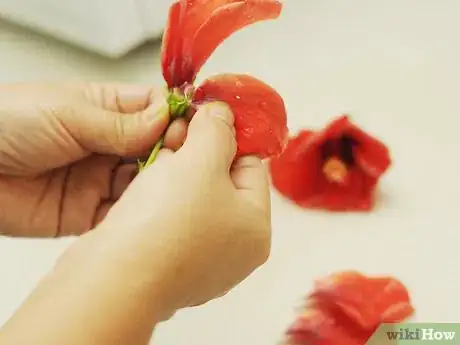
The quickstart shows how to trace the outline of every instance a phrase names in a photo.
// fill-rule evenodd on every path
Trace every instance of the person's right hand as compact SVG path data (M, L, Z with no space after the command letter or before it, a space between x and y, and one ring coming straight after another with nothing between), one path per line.
M112 266L120 270L138 271L145 280L137 283L151 284L161 301L165 319L179 308L201 304L222 295L244 279L268 259L271 242L271 221L268 176L261 160L254 157L244 157L233 163L237 145L233 125L233 116L227 106L218 103L202 106L192 119L184 146L176 152L162 150L155 163L138 175L120 199L112 208L104 220L95 230L86 236L88 241L94 245L95 259L102 260L111 257Z

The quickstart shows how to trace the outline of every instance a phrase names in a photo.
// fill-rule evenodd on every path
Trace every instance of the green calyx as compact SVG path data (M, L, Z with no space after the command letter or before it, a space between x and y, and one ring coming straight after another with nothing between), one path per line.
M167 102L169 106L170 118L170 124L174 119L185 116L187 110L191 104L191 95L184 95L184 93L177 89L173 89L170 93L167 99ZM138 167L139 171L141 171L152 164L155 160L164 143L164 134L163 134L152 150L150 155L146 162L138 161Z
M183 116L190 105L191 104L191 100L185 96L179 95L175 93L171 93L168 97L167 102L169 106L171 116L173 119L176 118Z

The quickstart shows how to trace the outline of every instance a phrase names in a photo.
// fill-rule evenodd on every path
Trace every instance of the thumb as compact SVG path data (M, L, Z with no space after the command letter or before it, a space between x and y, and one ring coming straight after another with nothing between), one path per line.
M238 159L232 167L231 176L234 186L239 192L243 194L255 204L268 213L270 210L270 199L269 178L267 170L261 159L255 156L246 156Z
M76 141L83 147L92 152L103 154L110 154L122 156L130 156L141 155L151 148L164 132L169 122L169 109L165 98L157 101L145 109L134 113L121 113L98 107L92 104L82 106L75 112L63 119L66 126Z
M206 104L200 107L190 122L186 141L178 153L193 158L194 165L198 167L204 167L207 169L224 169L228 172L236 154L237 146L234 127L234 117L232 111L225 103L217 102Z

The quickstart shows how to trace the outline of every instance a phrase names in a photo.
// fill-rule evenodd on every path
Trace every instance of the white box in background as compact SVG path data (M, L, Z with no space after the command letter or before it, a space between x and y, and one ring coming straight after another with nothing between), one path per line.
M168 9L173 0L0 0L0 17L5 19L66 41L105 56L116 58L125 54L132 49L149 40L160 37L166 23Z

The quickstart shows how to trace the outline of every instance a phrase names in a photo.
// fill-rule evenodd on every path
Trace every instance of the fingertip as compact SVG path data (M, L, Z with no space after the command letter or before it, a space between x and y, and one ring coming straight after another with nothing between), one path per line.
M227 173L234 159L237 150L237 146L234 125L234 118L231 109L225 103L217 102L201 105L195 114L194 114L187 131L187 138L181 151L186 152L200 152L200 155L196 158L195 162L201 161L207 169L214 167L221 169Z
M165 135L164 144L165 147L175 151L181 148L185 140L187 134L188 122L184 119L178 119L172 122L167 131Z
M205 104L200 107L195 115L198 117L202 114L206 114L211 117L217 119L221 120L228 128L233 129L234 123L234 115L229 105L223 102L213 102ZM195 117L191 120L195 119Z
M159 139L166 129L169 123L170 119L169 107L165 100L151 105L141 114L142 121L138 124L143 127L147 136L149 140L149 146L151 146Z

